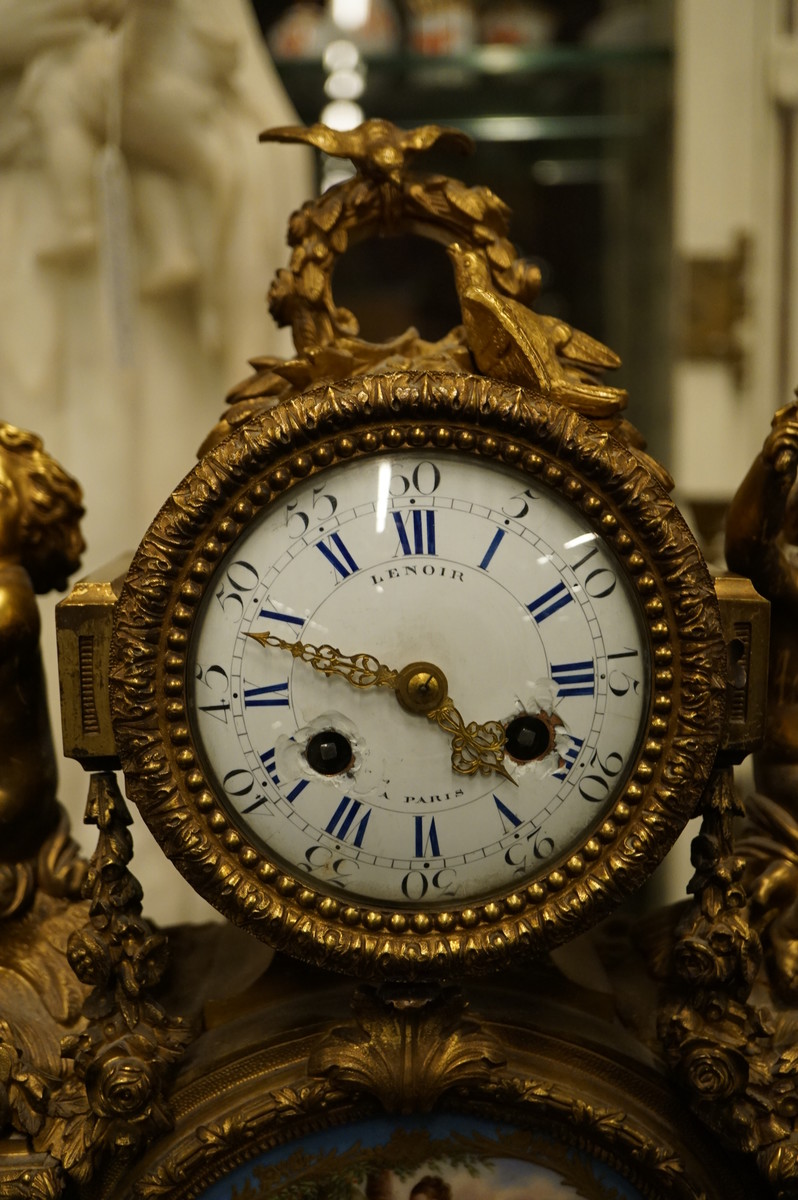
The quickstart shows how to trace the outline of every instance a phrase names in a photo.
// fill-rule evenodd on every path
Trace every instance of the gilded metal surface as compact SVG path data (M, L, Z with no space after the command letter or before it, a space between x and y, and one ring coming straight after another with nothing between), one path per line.
M436 147L456 150L462 153L474 151L474 141L459 129L429 125L406 131L400 130L387 120L371 119L350 130L336 130L319 123L309 127L291 126L272 128L262 134L260 140L309 144L330 156L349 159L362 174L381 183L389 182L399 184L409 161L417 155Z
M729 701L721 751L727 761L738 763L761 747L766 733L770 603L757 593L750 581L744 576L725 574L714 578L724 633L729 650L730 664Z
M763 941L770 983L783 1000L794 1005L798 996L798 693L798 638L795 618L798 589L795 550L798 539L798 499L795 486L798 475L798 404L794 403L775 413L770 434L731 504L727 529L727 558L734 569L748 572L756 588L771 601L771 630L765 742L753 756L757 794L746 801L747 817L739 848L747 861L746 882L751 895L752 914Z
M365 975L425 976L496 967L523 949L538 953L584 928L645 879L695 809L720 740L726 693L726 656L714 590L693 539L671 502L633 455L615 440L562 405L473 375L397 374L314 390L257 417L213 448L173 494L146 536L132 564L116 613L111 695L117 740L131 794L165 850L193 885L224 913L273 944L324 965ZM392 911L338 901L301 884L243 835L207 784L187 720L185 653L205 586L221 553L272 498L332 465L404 446L470 455L506 463L561 493L613 546L640 599L652 647L654 674L651 712L627 788L596 828L591 828L566 860L543 865L539 876L487 903L443 913Z
M294 247L290 267L279 270L270 292L270 309L278 324L291 326L298 357L288 362L270 358L252 360L257 373L230 394L238 406L221 425L240 422L243 415L322 381L412 368L475 371L559 400L579 412L604 421L635 450L643 447L639 434L617 414L627 405L625 391L602 384L601 372L621 365L617 355L596 340L557 319L534 312L531 306L540 288L539 268L518 257L509 236L509 209L487 187L470 187L448 177L408 171L409 158L440 141L463 148L468 140L456 132L429 127L407 132L375 119L352 131L336 132L317 125L308 130L291 127L267 132L262 138L324 145L328 152L352 158L360 173L307 204L290 219L289 242ZM388 343L377 345L360 340L356 315L336 304L331 289L335 263L352 243L377 234L392 235L410 231L447 245L464 321L437 343L424 342L413 328Z
M482 374L523 386L534 393L552 397L591 417L610 417L626 406L626 392L601 383L601 372L620 367L620 359L607 347L556 318L537 313L523 301L501 294L494 288L487 260L480 250L464 247L454 241L449 247L468 345L477 367Z
M782 788L754 801L741 848L731 838L737 803L727 774L711 772L719 745L733 758L757 738L759 619L738 587L721 617L713 586L693 539L665 492L671 482L620 415L626 396L600 379L618 358L589 336L533 311L540 272L517 258L508 234L508 210L489 190L407 170L413 157L437 142L465 149L463 135L430 127L404 134L385 122L369 122L357 132L273 130L277 139L304 140L352 158L360 174L304 207L291 222L292 261L270 291L272 313L294 331L296 359L260 359L206 445L204 457L163 507L137 553L117 603L112 576L78 590L60 611L68 748L87 765L111 766L118 745L129 788L163 847L192 884L236 923L313 964L392 982L351 995L349 984L315 971L270 996L251 991L219 1010L184 1058L195 1029L154 998L165 978L165 938L141 918L141 890L130 872L129 819L113 775L93 776L87 818L99 827L98 847L87 870L56 816L45 740L28 745L24 777L39 798L32 811L0 792L0 817L20 842L0 871L0 1131L19 1135L10 1152L0 1145L0 1195L53 1200L65 1190L97 1200L190 1200L251 1156L295 1138L298 1162L307 1134L385 1112L469 1112L517 1127L506 1148L521 1159L541 1132L556 1141L559 1165L578 1147L615 1166L647 1200L752 1200L759 1184L726 1163L706 1131L756 1158L770 1195L798 1196L798 1018L798 821L790 807L798 749L791 679L795 582L790 553L798 447L798 405L783 412L733 512L731 546L774 604L777 664L763 777ZM306 886L245 837L207 783L187 715L186 653L205 590L221 556L265 505L336 464L400 448L425 448L506 464L571 503L611 545L639 600L652 654L652 705L624 792L567 854L492 900L446 912L350 905ZM557 985L545 961L512 985L503 976L472 985L486 1019L435 980L516 964L581 932L646 880L704 797L706 819L694 849L693 901L666 921L660 1031L667 1062L705 1124L697 1127L652 1062L622 1045L610 996ZM421 233L448 246L464 323L433 345L410 331L380 346L359 339L356 319L332 299L334 264L356 238L403 231ZM455 769L501 770L504 730L464 724L434 663L409 664L402 679L366 654L347 656L330 647L305 647L309 669L336 670L356 686L390 685L452 738ZM38 440L0 425L0 589L9 589L12 616L32 622L41 566L18 519L31 498L22 462L41 455ZM73 490L59 515L61 565L73 563L79 539ZM13 659L0 662L0 682L26 687L42 712L39 676ZM94 674L105 669L110 640L112 727ZM208 970L198 934L195 955L179 962L179 976ZM0 744L10 745L16 714L0 704ZM427 705L433 676L443 702Z
M98 843L82 890L90 905L84 924L73 931L66 946L69 966L88 992L82 1008L85 1022L81 1030L61 1042L61 1054L72 1066L48 1100L46 1118L33 1143L56 1157L69 1177L84 1183L91 1178L103 1158L112 1153L118 1162L130 1162L155 1135L162 1133L172 1125L165 1089L170 1073L193 1035L185 1020L170 1018L151 993L167 966L166 938L141 917L141 887L126 867L131 857L130 818L113 774L91 776L86 821L99 829Z
M14 863L33 856L58 821L56 798L57 771L46 704L45 685L39 645L40 623L35 594L65 587L68 575L76 569L84 546L78 523L82 514L80 488L44 450L39 437L0 421L0 756L0 862Z
M733 839L733 822L743 814L729 769L718 773L708 798L705 820L692 852L697 871L689 887L696 899L685 908L676 928L665 1001L659 1015L659 1032L668 1062L698 1115L729 1147L755 1156L761 1173L779 1198L798 1195L798 1011L779 1004L763 967L763 948L759 932L768 926L749 904L744 880L746 861Z
M55 1200L63 1194L64 1178L59 1164L49 1154L32 1152L23 1144L0 1141L0 1196L5 1200Z
M759 593L771 602L771 628L766 738L754 761L758 789L794 812L796 773L798 766L798 632L795 615L798 592L798 572L795 547L798 543L798 493L795 486L798 475L798 402L777 411L768 438L732 501L727 520L726 555L729 568L749 577Z
M383 1002L375 990L359 989L351 1001L356 1026L336 1029L313 1050L308 1063L309 1074L326 1076L340 1088L366 1092L374 1096L388 1113L428 1112L448 1090L486 1082L495 1068L505 1063L506 1053L499 1041L470 1016L466 1016L467 1003L459 989L449 988L426 1003L396 1005Z
M65 951L68 940L87 918L87 905L79 899L86 870L69 835L64 813L57 829L45 842L36 858L21 864L4 864L0 871L5 906L0 916L0 1137L13 1133L24 1138L23 1146L35 1142L40 1151L48 1150L47 1125L53 1099L67 1070L61 1057L61 1039L83 1029L82 1007L86 991L70 970ZM30 1169L37 1189L44 1179L54 1178L48 1166L41 1177L38 1167L27 1163L19 1179ZM7 1155L0 1152L0 1165L7 1165ZM25 887L18 886L24 876Z
M348 984L328 980L324 990L324 1020L313 1017L312 995L324 978L315 974L280 995L279 1003L263 1002L249 1036L266 1046L255 1069L246 1037L233 1020L225 1037L225 1061L209 1064L175 1092L175 1106L179 1116L175 1130L151 1148L127 1180L99 1190L100 1200L189 1200L269 1148L288 1145L290 1153L274 1166L258 1165L250 1182L236 1184L241 1196L326 1195L323 1178L310 1176L307 1137L320 1129L341 1130L334 1168L346 1168L348 1180L367 1172L367 1195L380 1196L377 1185L396 1163L396 1145L363 1146L358 1157L342 1159L346 1125L359 1120L410 1111L431 1111L433 1115L468 1114L509 1127L501 1138L501 1154L550 1166L572 1164L576 1148L616 1168L646 1200L754 1200L753 1174L738 1165L731 1171L700 1126L690 1119L661 1076L617 1050L618 1024L592 1025L586 1036L584 1012L552 1000L557 975L549 969L498 987L493 980L478 989L474 1010L454 988L423 998L363 989L350 999ZM420 1129L398 1132L409 1158L419 1167L431 1152L426 1133ZM489 1160L497 1154L496 1140L480 1143L478 1132L472 1149ZM600 1008L602 998L590 995L587 1002ZM539 997L532 1010L529 995ZM461 1138L459 1153L469 1150ZM287 1027L280 1027L290 1008Z
M70 594L56 606L56 624L63 744L65 756L77 759L87 770L109 770L118 766L113 736L107 690L113 606L117 599L130 561L130 554L124 554L112 563L75 584Z

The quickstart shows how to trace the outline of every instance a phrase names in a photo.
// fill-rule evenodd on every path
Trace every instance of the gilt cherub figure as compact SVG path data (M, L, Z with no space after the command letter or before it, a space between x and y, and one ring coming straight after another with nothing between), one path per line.
M83 512L80 487L45 450L38 436L0 421L0 862L18 862L33 855L58 823L58 808L56 800L57 770L47 709L43 668L40 650L40 619L35 595L62 588L78 566L84 546L79 523Z

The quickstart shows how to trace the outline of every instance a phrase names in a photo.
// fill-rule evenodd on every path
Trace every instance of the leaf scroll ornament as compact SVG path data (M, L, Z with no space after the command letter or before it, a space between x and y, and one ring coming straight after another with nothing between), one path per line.
M423 1005L404 1007L384 1001L375 989L364 987L356 991L352 1004L356 1025L334 1030L310 1057L310 1074L327 1075L339 1086L373 1094L387 1112L429 1111L443 1093L454 1087L485 1082L493 1070L503 1064L505 1057L499 1043L473 1018L466 1016L466 1003L459 990L451 987Z

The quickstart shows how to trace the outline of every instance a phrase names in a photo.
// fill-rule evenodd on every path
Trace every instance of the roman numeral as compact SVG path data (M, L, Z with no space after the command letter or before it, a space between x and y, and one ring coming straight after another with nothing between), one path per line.
M275 748L273 747L259 756L270 779L276 784L281 783L276 771L275 756Z
M503 826L504 832L507 833L521 824L521 819L493 793L493 799Z
M285 612L281 612L263 607L258 615L271 621L279 621L295 625L299 627L304 625L305 619Z
M360 569L338 533L334 532L328 540L334 545L335 550L323 539L315 544L317 548L333 567L343 580Z
M558 771L553 773L553 778L564 781L567 773L575 763L580 753L584 743L583 739L579 738L569 732L568 736L573 744L566 749L562 757L562 766Z
M535 621L539 624L565 606L573 600L573 596L568 590L564 582L560 582L526 606L532 615Z
M595 668L592 660L559 664L551 664L551 674L554 682L558 684L557 697L580 696L593 696L595 692Z
M498 528L489 545L483 558L479 564L479 568L487 570L489 565L507 531Z
M249 687L244 689L244 707L288 706L288 681L266 686Z
M344 796L335 811L329 823L325 828L325 832L345 842L352 832L351 843L361 849L365 832L372 810L367 807L360 816L363 806L361 801Z
M304 789L308 786L309 780L304 779L299 781L289 793L284 797L288 802L293 803L294 801Z
M416 815L414 819L415 833L415 857L436 857L441 855L436 827L435 818Z
M407 514L395 511L391 513L399 536L399 550L406 555L436 555L435 511L431 509L416 509ZM412 548L411 543L409 533L412 537Z

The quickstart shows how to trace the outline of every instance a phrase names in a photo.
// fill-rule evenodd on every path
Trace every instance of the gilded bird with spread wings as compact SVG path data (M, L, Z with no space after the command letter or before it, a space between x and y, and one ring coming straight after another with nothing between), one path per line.
M552 397L585 415L595 418L611 416L626 407L627 394L624 390L606 385L601 379L602 371L620 366L620 360L614 352L600 342L557 318L536 312L521 302L496 291L484 255L453 242L447 249L454 266L455 280L468 347L478 368L483 374L528 388L534 392Z
M259 141L300 142L313 146L332 156L350 159L360 173L378 182L389 181L398 185L409 159L437 145L469 154L474 148L473 140L466 133L454 128L426 125L404 132L387 120L370 119L352 130L334 130L320 123L309 126L288 126L272 128L261 133Z

